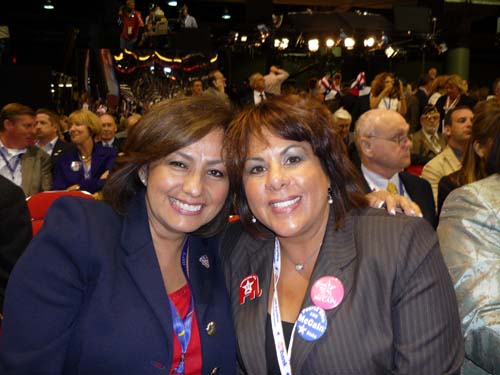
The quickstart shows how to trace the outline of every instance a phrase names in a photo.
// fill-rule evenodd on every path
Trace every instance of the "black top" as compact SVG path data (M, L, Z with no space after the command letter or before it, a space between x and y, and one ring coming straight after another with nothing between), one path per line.
M271 317L268 312L266 322L266 349L267 375L281 375L281 373L276 353L275 345L272 328ZM289 346L290 340L294 325L293 323L282 321L282 327L286 345L287 349Z
M443 176L440 180L438 184L438 199L437 206L438 216L440 215L443 204L447 196L454 190L459 187L457 175L460 170L446 176Z

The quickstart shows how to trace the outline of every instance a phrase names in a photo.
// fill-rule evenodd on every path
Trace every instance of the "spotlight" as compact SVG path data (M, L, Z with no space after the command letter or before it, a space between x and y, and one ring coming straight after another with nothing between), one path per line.
M228 8L225 8L223 13L222 15L222 19L227 20L231 19L231 16L228 10L226 9Z
M177 1L168 1L168 6L175 7L177 6Z
M365 47L369 47L369 48L373 47L375 43L375 38L371 36L367 38L365 38L363 43Z
M448 49L448 48L445 42L441 43L437 46L438 53L441 54L447 51Z
M348 50L352 50L354 48L355 42L354 38L350 37L346 37L344 41L344 45Z
M399 50L398 49L394 49L392 46L388 46L385 50L385 55L386 53L387 58L392 58L396 56L399 52Z
M281 43L281 41L279 39L275 39L274 42L274 46L275 48L279 48L279 47Z
M242 43L243 42L246 42L247 40L247 36L246 35L242 35L240 39Z
M308 42L308 48L310 52L314 52L318 51L319 47L319 40L317 39L310 39Z
M335 41L331 38L328 38L326 41L326 46L329 48L333 47L335 45Z
M44 9L48 10L52 10L54 9L54 5L53 5L51 0L46 0L45 4L43 6Z
M288 48L289 43L289 39L287 38L282 38L279 48L279 49L284 50Z

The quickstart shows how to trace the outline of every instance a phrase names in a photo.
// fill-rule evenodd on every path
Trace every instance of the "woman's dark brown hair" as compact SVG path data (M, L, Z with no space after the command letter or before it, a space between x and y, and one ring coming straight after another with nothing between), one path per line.
M245 163L249 150L249 142L252 137L256 137L265 141L262 130L266 129L277 136L289 140L308 142L312 147L314 154L318 157L331 184L332 207L335 219L335 228L342 227L346 213L351 209L365 207L367 203L359 182L359 174L349 159L343 141L333 129L331 112L320 102L311 98L294 95L274 97L257 106L252 106L239 113L231 123L224 142L224 155L230 179L236 195L235 207L246 230L251 234L257 237L267 237L271 233L260 223L251 224L251 214L246 197L243 184L243 172ZM325 192L325 204L327 204L327 192Z
M126 214L128 202L136 193L145 188L137 176L140 168L153 162L159 160L176 151L200 140L212 131L220 128L225 130L232 117L232 111L226 102L213 95L183 97L162 101L151 108L128 133L123 155L118 156L115 162L114 167L103 189L103 197L119 214ZM213 220L197 230L194 234L205 236L210 236L220 231L227 222L231 207L229 197L222 210Z

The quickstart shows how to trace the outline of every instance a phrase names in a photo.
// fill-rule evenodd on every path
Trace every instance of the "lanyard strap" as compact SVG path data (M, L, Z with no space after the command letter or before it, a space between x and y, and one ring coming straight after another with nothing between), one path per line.
M282 375L292 375L291 366L291 352L293 343L293 339L296 326L296 322L294 325L291 336L288 351L287 349L282 327L278 297L277 286L279 279L281 266L280 257L280 245L278 239L275 237L275 244L273 266L273 294L271 314L271 320L273 335L278 362L280 369Z
M81 162L84 173L84 179L86 180L90 179L91 175L90 173L91 169L91 159L88 168L87 167L85 162L81 157L79 154L79 158Z
M15 158L15 159L13 167L9 162L7 157L4 153L3 150L0 149L0 154L5 162L8 169L9 169L11 176L12 179L14 179L15 172L20 162L22 155L23 154L18 154Z
M178 366L174 371L175 374L184 374L185 370L184 368L185 362L184 358L188 347L191 335L192 320L194 308L193 307L193 298L191 294L191 299L189 309L184 319L181 318L175 306L169 297L169 303L172 316L173 328L181 346L181 358ZM181 266L184 274L187 280L187 259L188 241L186 240L183 246L181 257Z

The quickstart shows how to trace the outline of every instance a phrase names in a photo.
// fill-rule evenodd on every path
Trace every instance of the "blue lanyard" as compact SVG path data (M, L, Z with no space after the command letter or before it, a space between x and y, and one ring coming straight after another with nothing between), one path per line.
M11 165L8 160L3 151L4 150L0 150L0 154L5 162L8 169L9 169L12 179L14 179L15 172L20 162L22 155L23 154L18 154L15 160L14 165L14 166Z
M169 303L172 316L173 326L176 335L181 345L181 358L179 364L173 373L178 374L184 374L184 366L185 362L184 359L188 346L190 340L193 314L193 299L191 295L190 307L184 319L181 318L175 306L169 297ZM181 265L187 280L187 259L188 241L186 240L183 247L181 255Z

